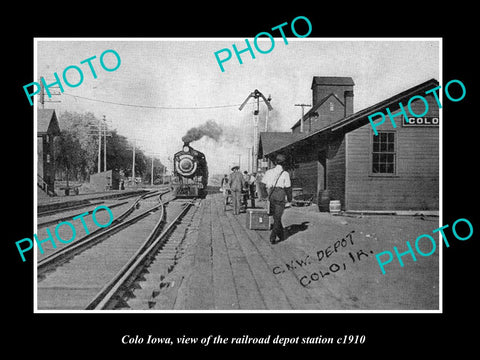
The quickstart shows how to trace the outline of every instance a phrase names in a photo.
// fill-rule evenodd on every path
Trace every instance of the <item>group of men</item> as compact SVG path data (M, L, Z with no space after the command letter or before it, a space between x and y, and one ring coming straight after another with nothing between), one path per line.
M278 242L285 240L286 235L281 220L286 204L292 202L292 193L291 182L289 174L285 169L286 163L286 157L282 154L278 154L274 160L275 167L266 171L261 179L254 173L250 175L246 170L243 175L239 170L239 166L233 166L229 178L226 174L222 181L221 187L225 195L225 206L228 200L228 193L231 193L234 213L237 216L240 212L241 201L244 193L248 194L251 200L251 204L254 209L255 205L256 182L259 181L259 193L260 197L266 200L269 207L269 212L273 217L273 225L270 237L270 242L275 245L278 237Z
M221 188L224 194L225 204L226 206L228 204L228 200L231 196L234 216L240 214L240 208L243 200L246 207L248 197L251 201L251 207L255 209L256 183L256 173L249 174L245 170L242 176L238 166L232 166L232 172L229 176L225 174L221 184Z

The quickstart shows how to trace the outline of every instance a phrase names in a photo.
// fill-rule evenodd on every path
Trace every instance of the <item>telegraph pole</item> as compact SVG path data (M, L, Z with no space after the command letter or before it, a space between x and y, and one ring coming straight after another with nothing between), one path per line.
M92 131L87 134L98 137L98 161L97 159L98 164L97 173L101 173L101 148L102 136L104 139L104 172L107 168L106 161L106 136L110 137L113 135L110 133L108 133L108 129L105 120L105 115L102 120L98 119L98 125L90 124L89 130ZM103 131L103 136L102 134Z
M133 149L132 156L132 185L136 184L135 183L135 153L136 139L133 139L133 144L132 151Z
M302 108L302 117L300 123L300 132L303 133L304 131L303 121L304 119L304 107L308 106L308 107L312 106L308 104L303 104L303 103L301 104L296 104L293 106L301 106Z
M101 143L102 139L101 128L101 120L99 120L98 129L98 166L98 172L96 173L100 173L101 171Z
M40 88L41 90L39 96L39 101L41 105L41 108L44 109L45 97L45 96L44 78L40 76L39 84L40 82ZM61 93L59 92L50 92L50 95L54 96L61 95ZM45 100L48 102L55 102L59 103L62 101L49 100ZM61 89L57 86L52 87L55 89Z
M154 176L154 155L161 155L158 153L150 153L148 154L152 157L151 170L151 186L153 186ZM165 165L164 168L164 174L162 182L163 181L164 183L165 175Z
M153 181L154 175L153 177L154 163L154 157L152 156L151 172L151 186L153 186Z
M140 140L146 140L143 138L131 138L128 140L132 141L131 147L132 151L132 179L131 181L132 185L135 184L135 158L136 142ZM135 137L135 134L134 135Z

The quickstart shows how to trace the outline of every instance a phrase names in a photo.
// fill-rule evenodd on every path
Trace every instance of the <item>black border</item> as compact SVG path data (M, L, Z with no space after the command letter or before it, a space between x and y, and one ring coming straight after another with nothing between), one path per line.
M280 352L297 356L302 352L317 356L332 353L339 357L346 350L354 355L367 354L375 356L438 354L444 349L462 348L462 354L474 345L475 329L467 326L475 312L476 248L478 240L478 215L473 211L477 190L475 132L477 119L472 105L476 98L473 62L476 56L472 36L464 27L468 17L468 10L448 9L448 14L435 13L434 4L425 11L392 4L392 9L366 8L355 9L346 4L319 4L317 9L310 5L271 3L266 11L262 11L257 3L200 5L198 10L186 3L178 8L157 3L149 5L115 3L102 10L95 5L74 3L68 12L62 4L44 4L23 10L16 26L5 29L8 68L4 99L8 99L4 121L4 191L7 196L4 228L6 232L3 251L7 264L3 277L7 279L4 312L8 319L6 345L17 352L32 351L45 354L106 354L117 350L126 355L137 355L145 350L156 352L159 357L185 350L194 350L200 354L220 351L259 354L263 348L271 355ZM33 164L33 108L28 106L22 86L33 80L33 37L185 37L253 37L259 33L301 15L308 17L313 25L312 37L443 37L443 80L460 79L468 89L465 99L457 103L443 101L443 224L451 224L459 218L469 218L475 229L472 239L463 242L455 240L448 230L451 248L444 248L443 314L147 314L33 314L33 257L21 262L13 242L33 234L32 194ZM210 335L235 336L247 335L263 337L269 334L285 336L342 336L346 334L366 334L367 340L363 345L347 346L227 346L128 346L120 344L121 337L126 334L176 337L183 335L201 337ZM421 54L409 54L415 62L421 61Z

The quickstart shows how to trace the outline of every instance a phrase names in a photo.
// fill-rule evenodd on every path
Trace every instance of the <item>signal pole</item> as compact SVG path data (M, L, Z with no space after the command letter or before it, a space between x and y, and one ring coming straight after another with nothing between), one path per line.
M259 105L259 98L261 97L264 101L269 111L273 109L268 99L264 97L264 95L258 90L256 89L252 92L251 92L244 102L240 105L239 110L241 111L250 98L253 97L256 101L256 108L253 112L254 133L253 146L253 151L254 163L252 160L253 167L253 171L257 172L258 168L257 169L258 147L258 127Z

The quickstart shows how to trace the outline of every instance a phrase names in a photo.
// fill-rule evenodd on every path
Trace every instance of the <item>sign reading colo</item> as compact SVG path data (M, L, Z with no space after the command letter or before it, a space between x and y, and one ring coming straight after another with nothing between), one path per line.
M425 97L418 95L414 95L408 100L407 107L410 115L408 115L402 103L398 103L400 110L398 114L393 114L388 107L385 109L393 128L397 127L394 120L395 117L399 117L404 119L403 126L405 126L406 119L408 119L409 125L415 124L425 126L429 122L433 125L438 125L438 118L429 118L424 116L428 113L429 107L428 102ZM447 98L453 102L459 102L466 96L466 89L463 83L459 80L454 79L448 82L445 86L444 91ZM373 129L375 135L378 135L377 127L385 122L386 118L385 114L382 112L377 112L368 116L369 121ZM425 109L423 113L419 114L416 113L412 110L411 103L417 99L422 101L425 105ZM454 83L458 84L461 87L462 95L456 98L452 97L449 91L449 86ZM439 107L442 108L442 105L439 99L436 91L442 87L438 86L425 92L426 95L432 93ZM381 120L377 122L378 117L381 117ZM377 119L373 120L375 116Z

